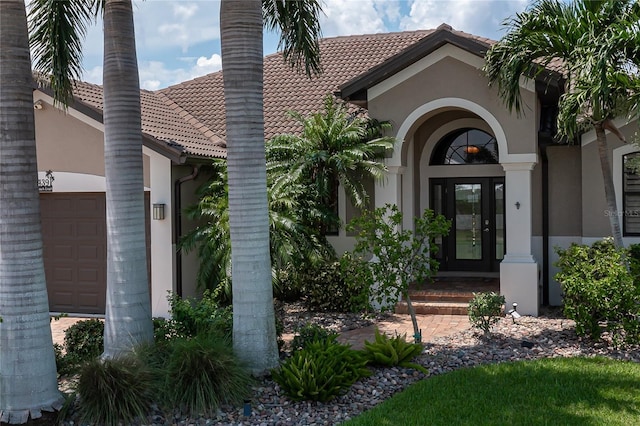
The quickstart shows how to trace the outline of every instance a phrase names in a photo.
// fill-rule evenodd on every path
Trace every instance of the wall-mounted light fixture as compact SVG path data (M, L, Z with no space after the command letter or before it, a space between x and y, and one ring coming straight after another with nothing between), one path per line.
M153 204L153 219L156 220L164 220L165 218L165 204L159 203L157 204Z
M469 145L464 149L467 154L475 154L479 153L480 150L478 146L474 145Z
M34 109L37 110L42 110L44 108L43 101L41 100L37 100L34 104Z
M518 210L519 209L520 209L521 204L519 201L514 204Z

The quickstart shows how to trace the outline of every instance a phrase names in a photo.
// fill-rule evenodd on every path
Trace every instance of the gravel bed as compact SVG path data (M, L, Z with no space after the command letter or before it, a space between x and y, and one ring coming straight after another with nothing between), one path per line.
M514 322L509 318L505 318L495 325L491 339L485 339L476 330L467 330L447 337L435 339L425 345L425 352L416 360L430 371L430 376L445 373L456 369L483 364L554 357L593 356L600 355L622 360L640 362L640 346L628 347L623 350L614 348L605 336L602 342L593 342L576 337L574 322L560 317L552 312L538 318L522 317ZM293 402L283 395L277 384L267 378L261 380L253 389L253 397L250 404L251 416L245 416L242 407L224 407L213 416L190 417L178 410L170 413L162 412L157 408L146 419L145 425L263 425L337 425L378 404L418 380L427 379L422 373L402 368L376 368L371 377L358 381L347 393L327 403L303 402ZM369 321L358 316L346 318L344 314L336 316L321 314L323 324L342 331L349 325L364 324ZM307 315L301 314L303 323L311 318ZM79 423L70 421L63 424L72 425ZM289 323L285 328L292 328L295 324Z

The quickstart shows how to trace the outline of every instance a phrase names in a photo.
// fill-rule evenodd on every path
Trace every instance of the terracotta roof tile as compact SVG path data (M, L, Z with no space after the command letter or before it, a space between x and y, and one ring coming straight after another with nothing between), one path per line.
M223 140L174 102L160 93L141 90L142 132L169 147L175 148L191 156L226 158L226 147ZM103 87L83 82L76 82L73 95L82 102L102 114L103 108Z
M292 110L305 115L321 111L325 95L337 92L339 86L363 74L438 30L421 30L403 32L333 37L320 40L321 62L324 72L319 76L309 78L292 70L284 61L281 52L264 57L264 98L265 136L269 138L282 133L294 133L300 131L299 125L287 116L287 112ZM225 114L222 70L154 92L141 90L142 118L142 132L169 146L181 149L190 156L226 158L225 131ZM78 83L75 95L85 103L98 111L102 111L102 87L87 83ZM455 30L443 23L438 29L449 31L454 34L489 46L496 41ZM548 68L555 70L561 64L555 60Z
M264 90L265 136L269 138L281 133L299 132L299 127L295 121L287 117L287 111L293 110L305 115L321 110L325 95L336 91L341 84L357 76L433 32L434 30L404 32L337 37L321 39L320 43L323 72L320 76L309 78L292 70L280 53L269 55L264 58ZM169 87L160 91L194 116L221 137L225 138L225 119L222 72L217 72Z

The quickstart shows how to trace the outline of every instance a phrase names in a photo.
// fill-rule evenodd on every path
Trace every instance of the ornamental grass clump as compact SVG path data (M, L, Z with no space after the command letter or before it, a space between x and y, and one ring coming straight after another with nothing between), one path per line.
M495 292L487 292L483 293L473 293L473 297L468 306L468 314L471 324L475 327L483 331L484 337L490 337L492 326L500 320L503 312L505 301L505 297Z
M131 356L104 360L94 359L87 362L81 368L77 385L77 394L80 400L79 409L80 415L83 422L108 426L122 423L131 424L138 418L145 417L151 404L151 375L148 369L135 358Z
M152 371L154 378L154 392L159 402L168 407L179 407L194 415L214 413L222 404L239 404L248 396L252 379L235 356L229 342L213 334L204 334L189 338L175 338L169 341L140 349L139 356Z
M371 342L365 340L363 352L365 356L371 364L386 366L397 366L415 369L427 375L429 374L428 370L419 364L410 361L423 352L424 348L421 343L409 343L406 339L406 335L397 335L392 338L382 333L376 328L375 333L375 340Z
M310 400L326 402L343 393L358 379L369 376L371 372L366 368L367 360L359 351L352 350L349 346L338 343L333 339L312 342L303 349L293 353L280 367L271 371L273 380L280 386L285 394L295 401Z

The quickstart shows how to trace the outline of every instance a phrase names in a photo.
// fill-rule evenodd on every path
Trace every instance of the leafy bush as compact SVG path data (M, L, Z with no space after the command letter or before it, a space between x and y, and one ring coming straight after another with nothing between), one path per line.
M565 250L556 248L560 258L555 264L562 270L554 277L562 285L564 304L564 312L567 317L576 321L576 332L580 335L586 335L598 340L605 329L611 333L615 343L625 342L631 343L640 341L640 281L634 278L627 267L628 253L625 249L616 248L611 240L604 240L595 243L591 246L573 244ZM636 268L631 261L631 269Z
M200 299L184 299L175 294L170 294L168 299L170 303L171 320L167 323L156 319L157 329L157 337L163 338L180 336L185 337L193 337L200 334L214 334L220 337L227 338L231 338L232 330L232 314L231 307L221 307L216 301L212 293L206 290Z
M436 238L449 233L450 223L444 216L437 214L432 210L426 209L420 217L414 217L414 230L402 229L403 215L395 205L386 204L383 208L377 208L373 211L366 211L360 216L353 219L347 226L347 231L357 231L356 245L353 251L354 255L353 267L361 271L354 275L355 281L366 281L367 286L375 282L375 299L379 306L384 309L394 305L400 295L405 300L412 320L416 342L420 341L421 337L415 313L408 291L410 283L422 283L429 280L437 271L439 264L434 256L439 247L434 243Z
M375 334L375 339L372 343L365 340L364 345L363 353L370 363L385 366L398 366L408 368L413 368L427 375L429 370L418 364L410 361L421 353L424 349L423 345L419 343L410 343L406 341L406 334L401 336L397 335L393 338L389 338L386 334L382 334L376 327Z
M330 340L312 342L305 348L296 352L277 369L272 370L273 379L292 400L313 400L325 402L343 393L358 379L369 376L370 372L366 367L367 361L361 353L353 350L347 345L343 345Z
M312 267L306 272L301 274L301 279L305 305L311 310L323 312L357 312L369 309L369 288L370 282L362 282L345 278L352 267L349 256L340 261L332 260Z
M88 360L97 357L103 352L104 342L104 324L101 320L95 319L84 320L79 321L72 325L65 331L64 346L67 356L73 357L80 361Z
M499 321L503 313L503 309L505 302L505 297L495 292L487 292L483 293L474 293L473 297L468 306L468 314L471 324L482 331L486 337L490 336L492 326Z
M77 385L77 389L81 402L79 408L82 421L92 424L109 425L117 425L121 422L131 425L136 418L145 416L149 409L152 400L150 391L151 377L149 371L133 357L123 357L104 361L96 359L87 362L81 369Z
M154 379L154 396L170 407L182 407L192 414L213 413L221 404L232 403L240 403L249 393L251 381L250 375L242 368L227 341L214 334L201 334L191 338L177 338L167 341L161 345L153 345L141 348L138 353L140 357L153 373Z
M291 346L292 352L306 348L311 343L316 342L333 341L337 338L338 334L328 329L316 324L310 323L306 323L296 331L296 333L291 342Z

